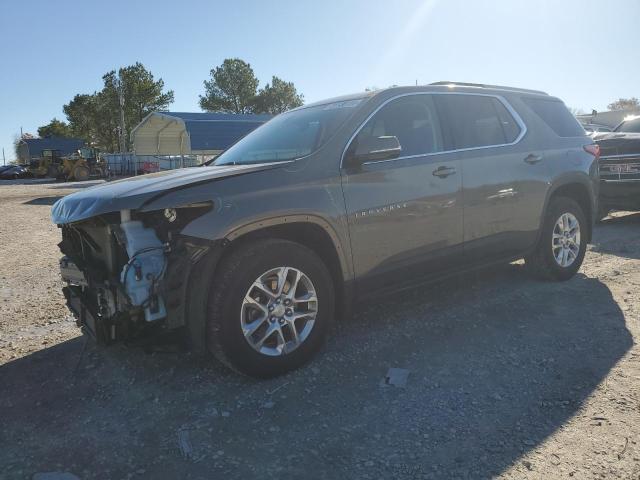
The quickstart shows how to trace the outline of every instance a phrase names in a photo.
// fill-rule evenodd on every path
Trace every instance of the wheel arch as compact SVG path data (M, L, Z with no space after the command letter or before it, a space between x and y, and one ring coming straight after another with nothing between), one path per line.
M225 235L225 255L235 248L239 248L243 243L264 238L274 238L296 242L311 249L326 263L334 281L337 295L344 284L352 278L351 268L337 235L333 228L323 219L313 215L293 215L260 220L237 228Z
M554 198L561 197L565 197L570 198L577 202L583 210L587 220L587 242L591 242L592 237L596 206L594 201L595 195L590 182L582 179L572 178L567 178L554 183L549 190L545 203L544 212L541 222L541 227L549 205Z
M184 299L187 303L188 313L186 320L186 326L191 338L191 346L198 352L205 352L204 335L206 320L202 307L207 301L203 288L195 288L204 282L214 281L220 263L235 250L250 242L267 238L287 240L301 244L312 250L325 262L333 280L336 300L336 317L346 318L351 315L353 302L353 284L352 269L334 229L320 217L309 215L295 215L264 219L247 224L230 231L221 239L216 241L200 239L210 253L196 263L188 281L188 290L196 293Z

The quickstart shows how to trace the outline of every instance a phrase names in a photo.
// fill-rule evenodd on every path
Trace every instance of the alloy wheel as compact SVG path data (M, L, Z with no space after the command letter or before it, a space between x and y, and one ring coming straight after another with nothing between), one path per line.
M240 317L242 331L248 343L258 352L270 356L278 356L287 354L298 348L309 336L314 326L318 310L318 302L315 287L308 276L296 268L284 266L268 270L258 277L249 288L243 300Z
M577 258L580 250L580 224L575 215L566 211L559 217L555 224L552 235L552 249L555 260L559 266L566 268L572 265Z

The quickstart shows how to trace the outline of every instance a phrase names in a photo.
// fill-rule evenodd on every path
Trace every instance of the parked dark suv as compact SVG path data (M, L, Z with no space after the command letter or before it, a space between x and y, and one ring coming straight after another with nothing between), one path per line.
M606 217L611 210L640 210L640 116L632 116L619 124L612 133L597 133L593 138L599 146L601 154L599 162L600 188L598 220Z
M281 114L242 139L209 165L131 178L94 187L65 197L53 205L52 220L62 228L61 267L65 295L80 324L102 343L140 337L158 330L181 329L195 351L208 351L241 373L263 377L276 375L301 365L320 349L333 318L348 311L353 301L450 273L522 258L535 275L552 280L569 280L581 265L595 216L598 181L597 147L560 100L538 91L478 85L440 83L428 86L395 88L323 101Z

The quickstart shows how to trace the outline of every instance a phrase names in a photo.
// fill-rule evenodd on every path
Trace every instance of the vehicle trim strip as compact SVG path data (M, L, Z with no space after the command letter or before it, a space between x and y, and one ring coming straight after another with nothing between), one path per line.
M640 182L640 179L607 179L601 178L600 180L601 182L610 183L627 183Z
M623 158L628 158L635 157L640 158L640 153L635 153L637 154L633 154L613 155L601 156L599 157L602 161L604 159Z

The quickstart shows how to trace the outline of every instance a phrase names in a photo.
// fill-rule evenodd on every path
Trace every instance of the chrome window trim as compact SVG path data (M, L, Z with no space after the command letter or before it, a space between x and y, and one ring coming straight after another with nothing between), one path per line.
M387 104L399 98L408 96L425 95L456 95L477 96L490 97L495 98L501 102L516 122L520 128L520 133L513 142L504 144L499 144L476 147L471 147L459 149L445 150L438 152L401 156L392 159L364 162L363 165L367 165L415 158L433 156L452 153L510 146L518 144L527 133L527 128L525 123L517 112L503 96L497 94L483 93L453 92L411 92L397 95L386 100L373 111L360 125L349 139L341 155L340 168L342 171L345 154L354 139L372 117Z
M606 183L625 183L640 182L640 179L602 179L601 177L600 181Z
M635 153L637 154L633 154L613 155L601 156L599 157L602 161L603 159L622 158L627 158L636 157L640 158L640 153Z

